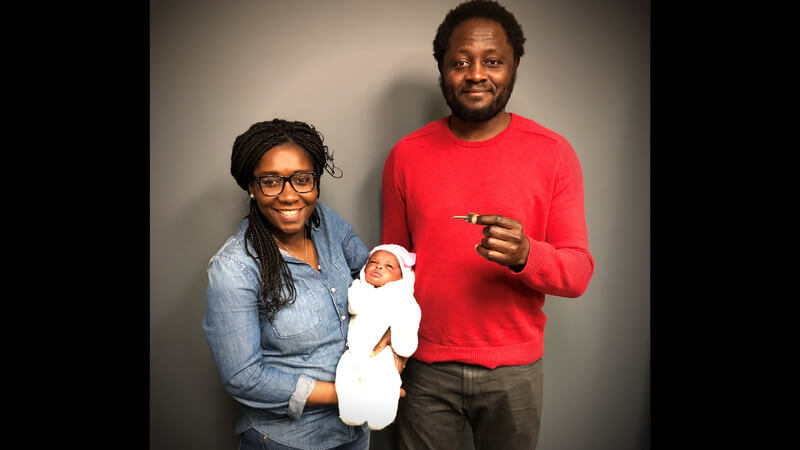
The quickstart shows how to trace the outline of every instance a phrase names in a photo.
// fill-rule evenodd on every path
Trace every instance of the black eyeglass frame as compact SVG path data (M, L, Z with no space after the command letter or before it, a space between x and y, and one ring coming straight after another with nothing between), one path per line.
M302 172L297 172L289 176L273 175L266 175L259 177L255 177L254 180L258 185L261 192L264 196L271 197L279 196L285 188L287 181L298 194L305 194L313 191L317 184L317 176L316 172L310 171L306 171ZM266 194L261 183L261 178L280 178L282 182L280 191L275 194ZM309 190L305 191L300 191L296 188L291 180L296 175L312 175L313 182Z

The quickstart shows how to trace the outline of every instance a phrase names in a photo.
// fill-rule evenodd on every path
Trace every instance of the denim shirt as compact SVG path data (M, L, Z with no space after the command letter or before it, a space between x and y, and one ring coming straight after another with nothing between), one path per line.
M235 431L240 433L252 428L280 444L307 449L327 449L353 440L368 432L366 425L354 427L346 425L338 418L338 405L305 405L316 381L334 382L336 366L346 347L349 318L347 299L348 288L368 258L368 250L347 221L326 205L318 201L316 207L321 219L319 227L313 227L311 235L319 257L321 273L281 249L283 257L290 269L297 295L293 303L282 306L270 322L260 298L261 279L258 265L245 251L244 245L248 219L242 220L236 234L230 237L211 259L208 266L207 312L203 319L202 326L224 387L239 405L241 413L237 419Z

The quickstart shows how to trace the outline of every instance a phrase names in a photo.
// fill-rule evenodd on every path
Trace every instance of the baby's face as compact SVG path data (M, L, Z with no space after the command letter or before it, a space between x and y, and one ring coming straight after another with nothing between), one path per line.
M402 272L397 258L390 252L382 250L378 250L370 256L365 267L365 278L368 283L376 287L380 287L391 281L402 279Z

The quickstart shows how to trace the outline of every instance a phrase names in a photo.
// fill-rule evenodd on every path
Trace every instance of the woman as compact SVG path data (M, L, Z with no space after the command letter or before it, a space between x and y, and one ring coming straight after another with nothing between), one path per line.
M203 321L203 328L224 387L239 404L241 412L236 424L236 432L241 434L240 448L358 449L368 449L369 432L365 425L352 427L339 420L334 380L336 365L345 348L348 325L347 289L368 258L368 250L349 224L328 206L317 201L323 169L336 176L332 156L319 133L309 124L276 119L255 124L235 140L231 160L231 173L240 187L250 193L250 211L234 233L211 259L208 268L208 309Z

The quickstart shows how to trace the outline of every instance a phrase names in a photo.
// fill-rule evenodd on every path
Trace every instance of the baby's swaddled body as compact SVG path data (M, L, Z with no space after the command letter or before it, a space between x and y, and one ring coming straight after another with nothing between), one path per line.
M397 411L401 382L392 351L405 358L413 354L417 346L417 335L421 313L413 294L414 273L404 266L402 279L389 282L378 288L365 281L365 272L362 268L360 279L354 280L348 292L348 309L351 314L347 342L348 349L341 358L337 366L335 382L341 420L348 425L360 425L366 422L370 429L377 430L384 428L393 422ZM369 356L388 328L391 328L391 348L387 347L376 356Z

